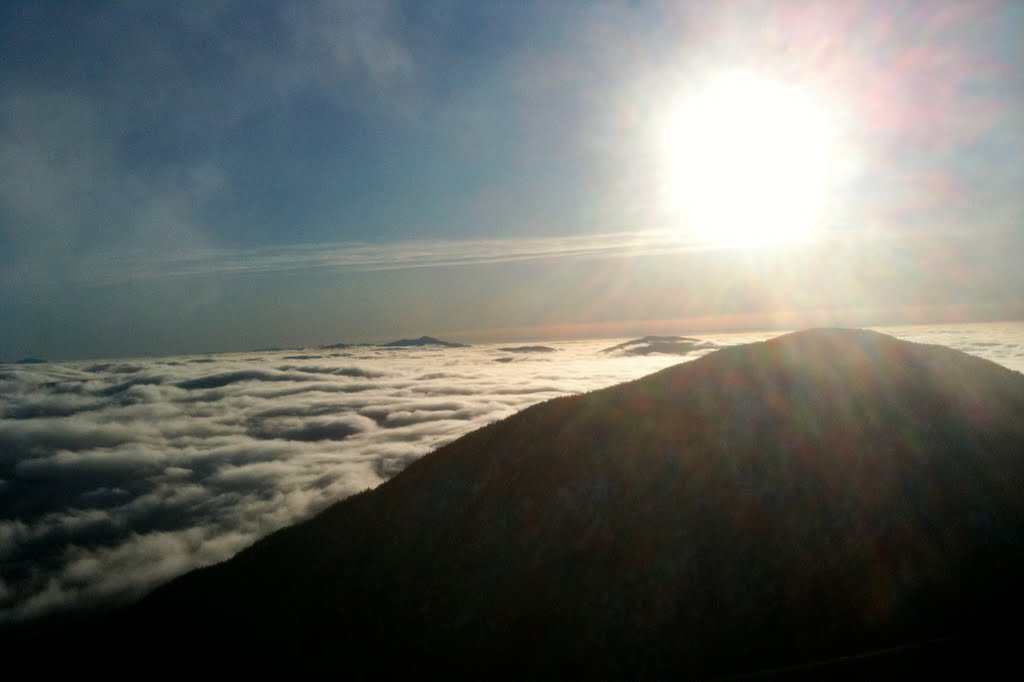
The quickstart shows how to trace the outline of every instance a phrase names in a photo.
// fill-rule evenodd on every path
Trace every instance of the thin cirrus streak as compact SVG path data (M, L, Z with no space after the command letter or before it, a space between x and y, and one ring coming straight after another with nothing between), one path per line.
M0 624L78 607L122 602L190 569L224 560L269 532L312 515L338 499L379 484L426 453L470 431L543 400L618 383L704 354L716 347L766 338L776 331L703 337L681 344L683 355L635 355L601 351L617 341L575 341L536 346L488 345L447 349L359 347L160 358L11 365L0 365L0 527ZM903 327L889 331L907 339L953 346L1019 370L1024 369L1024 324Z
M192 277L217 274L232 275L321 270L366 272L561 259L604 259L703 252L725 248L720 242L698 238L681 228L654 229L593 234L526 238L404 241L376 244L343 242L240 249L207 249L156 258L144 252L112 254L81 262L76 271L68 273L58 280L47 276L34 282L31 274L23 275L18 282L41 288L64 285L69 281L82 285L116 284L151 279ZM857 239L901 239L905 231L893 230L883 236L870 228L833 224L826 230L800 237L803 243Z
M403 241L382 244L350 243L305 244L247 249L211 249L158 258L139 253L106 256L82 267L77 279L79 284L107 284L147 279L222 274L264 273L322 269L345 271L375 271L567 258L608 258L699 250L709 246L689 239L678 230L659 229L598 234L526 238L494 239Z

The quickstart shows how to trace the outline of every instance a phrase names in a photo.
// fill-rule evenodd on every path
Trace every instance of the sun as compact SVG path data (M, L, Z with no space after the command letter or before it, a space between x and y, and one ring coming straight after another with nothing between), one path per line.
M835 120L825 106L799 87L747 73L729 73L713 79L674 106L665 123L660 146L663 159L662 192L665 205L683 221L688 231L701 241L718 245L751 246L794 241L807 238L820 221L839 160Z

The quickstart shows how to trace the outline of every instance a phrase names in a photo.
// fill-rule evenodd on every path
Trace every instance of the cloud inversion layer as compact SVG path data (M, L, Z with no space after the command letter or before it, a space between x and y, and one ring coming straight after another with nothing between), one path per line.
M5 396L0 418L0 620L31 616L75 605L129 599L156 584L193 567L225 559L264 534L308 516L339 498L380 483L433 448L537 401L637 377L678 360L670 357L614 362L596 356L592 344L565 344L565 352L510 368L492 362L501 353L493 348L380 350L357 348L347 352L305 357L285 352L174 359L0 366L0 388Z
M705 338L688 356L657 354L638 356L601 353L609 341L555 343L557 352L510 354L507 345L451 349L353 349L301 360L286 351L190 358L0 366L0 569L0 623L72 607L132 599L153 586L194 567L223 560L269 532L309 516L342 497L379 484L427 452L474 429L542 400L628 380L709 351L707 347L761 339L768 333ZM955 347L1024 370L1024 327L991 325L894 330L905 338Z

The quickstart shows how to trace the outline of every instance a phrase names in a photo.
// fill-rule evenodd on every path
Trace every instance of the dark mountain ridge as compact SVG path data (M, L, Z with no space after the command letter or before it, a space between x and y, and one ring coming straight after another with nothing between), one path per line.
M544 353L557 352L558 349L552 347L541 345L526 345L522 346L501 347L497 349L500 351L515 353Z
M615 353L625 355L645 355L656 354L687 355L695 350L710 349L717 347L715 343L691 337L671 336L646 336L618 344L604 349L600 352L607 353Z
M813 330L716 352L617 387L544 402L462 437L417 461L379 488L346 499L306 522L275 533L222 564L192 572L166 585L104 627L78 628L70 639L90 653L91 641L117 641L154 656L165 650L212 656L229 665L336 663L348 671L504 676L696 677L751 672L831 659L840 663L811 668L810 677L950 670L951 657L974 664L979 632L1015 639L1020 628L1001 626L1024 602L1024 375L947 348L912 344L869 331ZM845 658L866 651L888 651L879 657Z
M465 344L441 340L428 336L422 336L415 339L401 339L385 343L377 344L381 347L393 348L402 347L436 346L454 348L469 347Z
M342 342L319 346L318 348L323 350L332 349L344 349L360 347L370 347L395 348L436 346L440 347L457 348L468 347L468 344L447 341L428 336L423 336L413 339L400 339L388 342L375 344L362 343L360 344L353 344Z

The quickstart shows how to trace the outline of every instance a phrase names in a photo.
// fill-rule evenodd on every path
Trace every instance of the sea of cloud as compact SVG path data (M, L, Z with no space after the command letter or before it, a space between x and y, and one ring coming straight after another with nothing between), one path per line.
M686 355L601 353L616 341L580 341L546 344L555 351L492 345L457 348L352 348L0 366L0 623L72 608L134 599L158 584L195 567L224 560L269 532L307 517L354 492L376 486L422 455L468 432L539 401L616 384L707 353L711 347L764 339L774 333L710 336ZM889 329L903 338L952 346L1024 371L1024 324Z

